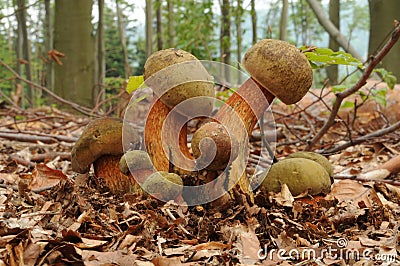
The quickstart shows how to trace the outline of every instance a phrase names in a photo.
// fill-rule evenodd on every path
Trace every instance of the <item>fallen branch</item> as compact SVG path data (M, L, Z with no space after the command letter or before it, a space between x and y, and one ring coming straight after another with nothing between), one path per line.
M45 87L37 84L24 78L21 76L16 72L8 65L3 61L0 58L0 64L10 72L12 73L15 78L24 82L29 85L33 86L33 87L41 90L46 92L49 96L53 97L56 100L61 103L69 106L75 110L83 114L90 116L94 116L94 115L93 111L89 108L79 105L73 102L71 102L59 96L52 91Z
M55 143L59 141L62 141L70 143L76 142L77 138L64 136L62 135L53 135L41 133L33 132L29 132L9 131L0 131L0 138L3 138L11 140L16 140L24 142L38 142L38 141L49 144L50 143Z
M399 121L394 124L388 127L382 129L360 137L350 141L343 144L330 149L323 152L323 154L329 155L330 154L335 153L354 145L360 144L364 142L373 138L379 137L395 131L399 129L400 129L400 121Z
M359 90L365 85L368 78L376 66L387 54L398 40L400 36L400 25L397 25L393 31L390 39L377 54L371 61L365 69L361 77L355 85L348 89L340 93L337 93L334 102L329 118L321 129L307 145L306 150L310 150L327 132L330 128L335 122L335 119L338 113L342 103L344 99L353 94Z

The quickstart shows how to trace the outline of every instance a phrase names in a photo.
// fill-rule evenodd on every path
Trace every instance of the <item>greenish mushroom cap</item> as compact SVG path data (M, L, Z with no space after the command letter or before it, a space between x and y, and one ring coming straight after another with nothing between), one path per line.
M160 171L152 174L146 179L142 186L143 190L150 194L154 195L161 200L168 201L174 199L182 193L183 187L183 182L180 176L176 174Z
M133 150L125 153L121 158L119 165L120 171L126 175L131 171L139 170L144 169L149 169L149 170L153 169L153 165L149 156L146 151L138 150Z
M320 154L312 152L300 151L301 152L296 152L289 155L284 159L295 158L304 158L315 161L316 162L323 166L331 178L332 177L334 176L334 170L332 165L327 158Z
M272 165L265 177L261 185L263 187L270 192L280 192L282 184L286 184L294 197L295 196L307 191L312 195L329 192L331 184L330 178L325 168L315 161L303 158L288 158L280 161Z

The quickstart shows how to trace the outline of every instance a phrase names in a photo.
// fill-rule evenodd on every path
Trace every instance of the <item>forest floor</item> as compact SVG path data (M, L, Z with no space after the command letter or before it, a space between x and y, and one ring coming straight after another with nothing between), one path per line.
M400 131L392 132L336 152L327 156L334 166L335 180L330 193L323 195L294 198L284 193L269 195L256 190L254 205L244 197L230 201L223 206L206 205L190 207L177 205L173 201L166 203L150 198L133 194L115 195L91 181L94 173L76 174L71 170L70 151L90 118L66 113L49 107L31 110L15 109L3 103L0 107L0 265L400 265L398 256L400 251L400 174L393 174L382 180L360 178L363 174L375 169L400 154ZM308 97L294 107L288 108L278 104L273 107L277 131L276 155L279 159L304 148L308 135L319 130L328 112L321 102L313 103L313 97ZM319 151L346 142L350 128L354 138L379 130L389 121L398 121L400 88L396 88L389 96L391 100L383 110L374 102L366 103L354 117L352 110L343 110L341 115L345 122L335 124L323 138ZM260 141L256 130L251 139L251 153L257 155ZM248 171L254 171L250 162Z

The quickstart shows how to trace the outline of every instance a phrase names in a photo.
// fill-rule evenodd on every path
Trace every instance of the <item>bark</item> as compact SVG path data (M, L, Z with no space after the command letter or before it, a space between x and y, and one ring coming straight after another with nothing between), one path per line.
M316 0L307 0L308 3L311 8L315 14L318 20L321 25L328 33L345 51L349 53L354 57L359 59L362 60L362 58L355 48L354 47L350 45L349 41L335 26L326 15L320 3Z
M106 66L105 61L105 53L104 30L104 0L98 0L98 14L99 18L97 30L96 35L97 48L96 50L97 62L95 65L96 72L95 74L95 78L94 82L95 86L93 86L93 103L96 107L96 103L104 99L105 95L104 91L105 87L104 83L105 77Z
M173 9L173 0L167 0L168 12L168 44L169 48L175 47L174 46L174 22L173 18L174 14Z
M400 20L399 12L400 8L400 1L396 0L369 0L370 14L370 27L369 50L368 48L369 55L375 55L377 51L384 42L386 38L390 37L390 33L394 26L394 20ZM381 66L392 72L399 80L400 76L400 46L398 43L383 60Z
M44 1L45 11L45 20L44 24L45 30L45 50L46 54L49 51L53 49L53 40L52 27L51 20L52 16L51 9L50 3L51 5L51 0L46 0ZM42 85L52 90L53 90L54 80L54 74L53 67L51 63L47 63L45 67L45 84Z
M158 50L162 50L163 48L163 40L162 21L162 2L161 0L157 0L156 19L156 25L157 35L156 33L157 39L157 48Z
M329 3L329 18L338 30L340 30L340 1L338 0L330 0ZM338 83L338 65L331 65L326 68L327 74L329 80L331 85L334 85ZM336 40L330 36L329 39L329 48L334 51L338 51L340 47Z
M146 0L146 50L146 57L148 58L153 52L153 25L152 27L153 19L153 15L152 0Z
M251 0L250 5L251 3L251 12L252 30L252 42L254 45L257 41L257 16L255 8L255 0Z
M95 58L94 49L94 39L92 35L93 30L91 22L92 4L93 0L57 0L55 3L55 15L54 48L59 51L65 54L65 59L61 62L64 64L55 66L55 92L63 98L85 106L92 106L93 102L93 98L92 91L94 83L94 62Z
M32 80L31 72L30 57L30 50L31 52L30 45L28 39L28 34L26 22L26 18L27 14L25 6L25 0L17 0L17 8L16 15L18 23L18 44L17 53L19 60L18 65L24 64L25 71L25 75L28 80ZM27 85L27 90L26 99L29 107L33 107L34 100L33 97L33 88L29 85ZM23 68L19 65L19 72L20 74Z
M287 37L287 32L288 14L288 10L289 4L288 0L282 0L282 6L280 22L280 27L279 36L280 40L282 40L286 41Z
M131 74L131 70L129 62L127 47L127 43L123 18L122 10L120 8L119 4L119 0L116 0L117 19L119 36L121 44L121 49L123 54L124 62L125 74L125 78L128 78Z
M237 0L237 5L235 22L236 26L237 34L236 38L237 46L237 60L238 62L237 67L240 71L240 64L242 56L242 27L241 27L243 11L242 4L242 0ZM238 84L242 84L241 75L238 75Z
M224 0L222 1L221 10L221 30L220 37L221 61L226 64L230 66L231 58L231 51L230 24L230 1L228 0ZM229 70L230 69L226 68L225 75L225 80L230 80L229 74Z

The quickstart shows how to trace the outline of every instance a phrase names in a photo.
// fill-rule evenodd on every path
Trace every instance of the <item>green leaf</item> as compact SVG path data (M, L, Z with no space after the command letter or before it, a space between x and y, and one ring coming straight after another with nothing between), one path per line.
M383 81L387 84L390 89L394 89L394 87L397 82L397 77L391 72L390 72L383 68L377 68L379 69L374 69L373 71L379 74Z
M386 97L387 93L387 89L385 88L379 90L374 93L373 97L377 103L381 104L384 107L386 107L387 102Z
M340 93L344 91L344 90L348 87L344 85L336 85L331 87L331 91L334 93Z
M343 103L342 102L341 108L354 108L355 104L354 102L346 101Z
M135 91L143 84L144 80L143 76L130 76L129 79L126 89L126 90L129 94Z
M316 65L320 67L323 67L327 65L349 65L362 68L362 64L359 59L355 58L350 54L343 51L339 51L335 52L328 48L315 48L311 50L307 50L307 47L302 47L300 48L304 53L310 62L313 67Z

